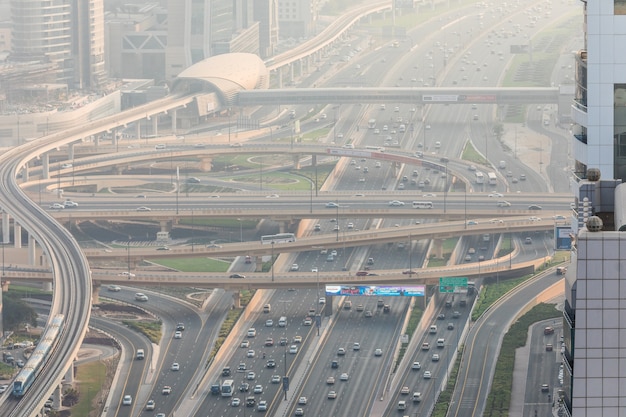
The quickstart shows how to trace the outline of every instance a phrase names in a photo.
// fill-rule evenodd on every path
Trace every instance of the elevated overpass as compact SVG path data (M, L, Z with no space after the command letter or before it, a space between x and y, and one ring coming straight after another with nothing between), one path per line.
M301 88L240 91L236 97L237 105L243 107L265 105L302 104L358 104L391 103L406 103L415 105L438 104L551 104L559 102L560 89L555 87L427 87L419 88L393 87L378 87L364 88Z

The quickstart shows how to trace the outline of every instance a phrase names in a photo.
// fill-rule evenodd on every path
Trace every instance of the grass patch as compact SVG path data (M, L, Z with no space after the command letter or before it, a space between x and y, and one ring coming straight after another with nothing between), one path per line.
M123 323L132 329L136 331L145 335L153 344L158 344L162 336L162 323L159 319L158 321L152 320L144 320L140 321L124 320Z
M5 362L0 362L0 379L5 380L10 380L13 376L16 371L16 369L12 366L10 366L4 363Z
M228 269L231 263L230 262L212 258L200 257L196 257L192 258L176 258L178 259L168 258L156 260L153 262L172 269L183 272L227 272Z
M101 362L95 361L77 366L76 377L77 383L80 394L78 403L71 408L72 415L83 416L89 416L91 411L99 410L98 404L93 404L94 400L98 397L98 394L106 377L106 366Z
M530 274L522 277L503 281L501 279L499 283L484 285L481 290L473 311L472 312L472 320L476 321L488 308L505 294L523 282L534 276L534 274Z
M467 141L463 150L461 158L477 165L489 166L489 161L485 159L483 155L479 153L470 141Z
M459 352L456 359L454 366L448 375L448 382L444 391L442 391L438 398L432 413L430 417L445 417L447 413L456 384L458 376L458 372L462 356L461 352L463 347L459 346L458 348Z
M484 416L501 417L509 416L509 412L512 386L512 377L514 369L515 353L516 349L525 345L528 334L528 328L533 324L540 321L548 319L562 317L562 313L556 309L554 304L550 304L540 303L521 317L515 322L504 336L497 363L490 392L487 400Z
M410 340L414 334L421 319L423 314L423 310L414 306L409 318L405 332ZM408 345L403 343L400 348L398 353L398 357L395 363L396 370L403 358L406 352Z
M228 313L226 318L223 322L207 363L210 364L228 336L231 332L233 328L243 311L242 307L237 309L231 309ZM240 293L240 302L242 306L247 306L254 294L254 291L242 290Z
M9 290L4 293L17 298L23 298L35 295L50 295L52 291L44 291L40 289L28 286L24 286L18 285L11 283Z

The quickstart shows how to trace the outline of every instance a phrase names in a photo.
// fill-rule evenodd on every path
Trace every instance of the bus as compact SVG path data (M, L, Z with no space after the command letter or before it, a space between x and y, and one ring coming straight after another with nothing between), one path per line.
M221 386L221 396L224 397L230 397L233 395L234 381L235 380L230 379L223 381L223 382Z
M376 119L374 118L370 118L368 122L368 128L370 129L374 129L376 126Z
M295 242L297 237L292 233L280 233L282 234L270 235L266 235L261 237L261 244L282 243L286 243Z
M486 175L488 175L488 179L489 185L497 185L497 177L495 173L494 172L490 172Z
M427 202L413 201L412 206L413 208L420 209L424 208L425 209L432 209L433 207L433 203L431 202Z
M475 174L475 180L476 184L484 184L484 175L482 172L478 171Z
M385 148L380 146L365 146L366 149L371 150L377 151L380 152L385 152Z

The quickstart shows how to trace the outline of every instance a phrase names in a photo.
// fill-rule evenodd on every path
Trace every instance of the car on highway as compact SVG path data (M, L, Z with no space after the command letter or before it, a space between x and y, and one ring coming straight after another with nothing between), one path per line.
M335 399L337 398L337 394L336 391L330 391L327 396L328 399Z
M337 208L340 206L337 203L333 202L327 202L325 205L326 208Z
M121 287L117 285L109 285L107 288L108 291L115 292L119 292L121 291Z
M368 276L370 273L367 271L357 271L355 275L358 276Z
M155 401L151 399L147 401L145 409L149 411L155 410Z
M254 380L256 377L256 375L254 371L249 371L246 375L246 379L249 380Z
M291 271L299 271L299 265L295 263L291 265L290 270Z
M273 327L273 320L271 319L267 319L265 323L265 327Z
M180 370L180 366L179 363L175 362L174 362L171 367L171 371L178 371Z
M382 356L383 352L382 349L378 348L374 350L374 356Z
M400 394L403 395L408 395L410 392L410 390L408 386L403 386L400 391Z
M274 345L274 341L273 338L269 337L267 338L266 338L265 342L265 346L270 347Z
M364 314L366 318L370 318L374 315L373 314L371 310L369 310L365 311L365 314Z
M392 207L397 207L404 206L405 204L404 202L397 200L393 200L388 202L388 205Z
M155 250L162 251L168 251L171 249L167 246L160 246L162 247L159 247Z
M70 200L66 200L63 204L64 208L74 208L78 207L78 203L75 202Z
M177 330L174 334L174 339L181 339L182 337L182 332L178 331Z
M471 226L478 225L478 222L474 220L468 220L467 223L468 226Z
M533 204L528 206L528 210L542 210L542 207L539 205Z
M298 348L297 345L291 345L289 348L289 353L292 354L296 354L298 352Z
M293 337L293 343L302 343L302 337L297 335Z
M342 356L346 354L346 349L342 347L340 347L337 352L338 357L339 356Z
M313 322L312 318L310 317L306 317L303 321L303 325L306 326L312 326Z
M229 278L237 279L241 279L246 278L246 276L242 274L238 273L234 273L229 276Z
M260 401L259 402L257 408L258 411L267 411L267 402L266 400L262 400Z
M248 392L249 390L249 383L245 382L242 382L239 387L239 391L242 392Z
M359 351L360 349L360 343L358 342L354 342L353 345L353 350L355 351Z
M349 379L349 374L347 373L342 373L340 376L340 380L343 381L348 381Z
M440 360L440 355L435 353L435 354L432 355L431 360L434 362L436 362Z
M124 395L122 402L123 405L132 405L132 396L130 395Z
M241 342L240 347L241 348L249 348L250 345L248 340L245 340Z
M496 192L492 193L490 193L489 192L488 197L496 198L500 198L504 197L504 195L500 193Z
M255 356L255 351L253 349L249 349L246 354L247 357L250 358L254 358Z
M432 377L432 375L430 371L424 371L423 376L424 379L431 379Z
M277 384L281 382L281 376L279 375L272 375L271 379L271 383L273 384Z
M162 392L163 395L167 395L171 394L172 390L171 386L167 386L167 385L163 387Z
M263 386L259 384L257 384L256 386L255 384L253 391L255 394L259 394L263 393Z
M241 400L239 398L235 397L231 400L230 406L231 405L233 407L239 407L241 404Z
M295 409L295 411L294 415L297 416L304 416L304 409L300 407L299 407Z
M136 301L140 301L144 302L148 301L148 297L145 294L141 293L136 293L134 297Z
M58 203L54 203L49 206L49 209L63 209L66 207L62 204Z
M306 405L307 403L307 397L306 397L303 396L298 399L298 405Z
M411 270L405 270L401 273L405 275L410 275L417 274L417 271Z
M151 211L151 208L145 206L141 206L137 208L136 211L143 212Z
M327 385L331 385L335 384L335 378L333 376L329 376L328 378L327 376L326 383Z
M273 359L268 359L266 363L266 367L271 369L276 367L276 361Z
M420 362L417 361L413 362L413 363L411 367L412 370L419 370L421 369L421 365Z

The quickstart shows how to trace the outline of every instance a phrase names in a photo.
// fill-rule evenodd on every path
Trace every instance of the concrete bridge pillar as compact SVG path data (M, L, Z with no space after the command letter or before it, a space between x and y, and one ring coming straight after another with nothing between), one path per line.
M141 124L138 120L136 123L135 121L135 135L137 139L141 139Z
M31 265L36 265L36 241L33 235L29 233L28 236L28 264Z
M68 143L68 160L72 161L75 157L74 143L70 143L69 145Z
M14 222L14 247L18 249L22 248L22 244L21 227L20 223Z
M97 148L99 146L100 136L98 135L93 135L93 139L95 147Z
M177 130L177 109L173 109L170 111L171 123L171 129L174 134L176 134Z
M3 211L2 214L2 243L5 244L10 242L10 227L9 223L10 219L8 213Z
M209 172L212 171L212 157L201 157L200 160L200 169L205 172Z
M101 282L99 281L93 281L92 284L92 305L100 304L99 303L99 294L101 287Z
M400 168L401 168L400 164L398 162L394 162L392 165L393 171L393 176L397 176L400 172Z
M255 257L255 272L262 272L263 262L263 257L259 255Z
M26 162L22 170L22 177L24 182L28 182L29 180L29 162Z
M278 88L283 88L283 72L281 68L279 68L276 70L278 78L277 80Z
M41 157L42 163L42 179L49 179L49 155L46 151Z
M64 377L65 381L65 384L70 384L70 385L74 383L74 370L75 372L74 366L74 362L70 368L69 368Z
M279 222L279 233L285 233L289 228L290 222L288 221L282 221L284 222Z
M62 399L62 386L60 383L55 389L52 394L52 409L57 410L61 409Z
M165 232L170 232L172 228L172 222L170 221L164 220L166 221L160 221L160 231Z
M241 301L240 292L238 291L234 291L232 296L233 300L233 308L237 308L235 309L241 308Z
M293 163L294 169L298 170L301 169L300 156L299 154L292 156L293 160Z
M435 256L437 258L442 259L443 257L443 239L434 239L433 242L432 252Z
M47 281L42 283L42 290L47 292L51 292L53 289L52 282L47 282Z
M158 136L158 115L154 115L151 117L152 125L152 134L156 136Z
M290 65L289 63L289 81L290 83L294 83L295 81L295 63L291 63Z
M317 155L313 154L311 156L311 166L317 166Z

